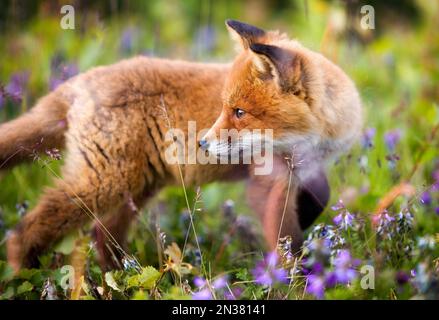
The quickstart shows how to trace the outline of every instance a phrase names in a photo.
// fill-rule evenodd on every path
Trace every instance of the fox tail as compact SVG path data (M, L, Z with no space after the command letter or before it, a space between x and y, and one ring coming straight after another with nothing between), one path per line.
M37 104L30 110L16 119L0 125L0 169L10 168L14 165L26 160L31 160L32 156L53 148L61 149L64 145L64 134L67 129L67 120L66 118L69 105L67 101L55 91L39 100Z

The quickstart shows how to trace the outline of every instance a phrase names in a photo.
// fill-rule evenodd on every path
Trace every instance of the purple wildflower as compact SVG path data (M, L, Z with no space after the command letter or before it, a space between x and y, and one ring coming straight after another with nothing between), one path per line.
M23 95L28 83L29 77L29 72L18 72L20 73L13 74L10 81L6 86L5 89L5 93L10 97L16 102L21 102Z
M281 258L281 262L283 265L291 263L293 259L294 255L292 251L292 241L293 241L291 236L287 236L279 239L278 243L277 250L278 253Z
M216 290L221 289L222 289L227 286L227 281L226 277L220 277L216 279L215 279L212 284L212 288Z
M347 242L333 225L317 224L312 230L309 234L307 239L304 243L303 247L309 251L315 251L317 247L320 250L325 250L330 251L331 256L335 255L340 248Z
M135 38L137 37L137 29L136 29L132 27L127 27L129 28L125 28L122 34L120 42L120 48L122 52L128 53L132 52L134 45Z
M277 267L278 262L279 258L276 252L271 252L265 257L263 261L259 262L253 271L253 275L255 278L256 283L266 286L271 286L276 283L281 282L285 283L287 280L287 272L285 269Z
M195 277L194 279L194 283L198 288L202 288L203 287L207 284L206 280L200 277Z
M307 276L307 281L306 292L315 296L316 298L321 299L324 297L325 284L325 280L324 276L311 274Z
M207 285L207 281L204 278L200 277L195 277L194 279L194 283L196 287L198 287L199 291L192 293L192 298L195 300L210 300L213 298L210 289Z
M378 224L378 225L383 224L381 225L386 225L390 223L396 219L390 215L389 214L386 209L385 211L373 217L374 222Z
M212 291L212 290L217 291L224 289L227 285L227 278L223 276L216 278L211 284L210 287L205 279L201 277L195 277L194 280L194 284L198 289L198 291L197 291L192 294L192 298L195 300L209 300L213 298Z
M388 131L389 132L385 133L384 138L385 143L389 151L394 151L394 150L399 142L401 138L401 131L398 129L394 129L396 130Z
M193 293L192 296L193 299L196 300L210 300L213 298L211 293L209 289L210 288L205 288L201 290Z
M439 207L436 207L435 210L435 212L438 216L439 214Z
M406 283L410 280L410 275L403 271L398 271L395 277L396 278L396 282L400 285L402 285Z
M312 265L312 269L310 273L311 274L322 274L324 271L324 267L322 263L320 262L316 262Z
M427 191L426 191L422 193L420 197L420 201L423 205L427 205L427 206L431 204L432 202L431 194Z
M196 35L195 42L195 47L197 51L202 53L206 52L210 52L214 49L216 41L216 35L215 31L213 27L209 25L207 25L199 28Z
M392 222L396 219L395 218L389 215L387 211L384 211L384 212L373 217L373 221L377 226L377 233L379 234L383 234L389 231L391 227ZM391 234L386 235L390 238Z
M331 209L334 211L338 211L342 209L345 209L345 206L342 199L339 199L337 203L335 205L331 206Z
M346 210L345 212L341 212L341 213L334 217L333 222L338 226L343 229L347 230L350 227L352 227L354 219L354 216Z
M226 300L234 300L238 299L241 295L243 291L243 289L239 287L231 289L231 293L228 289L225 293L224 296Z
M333 279L331 284L338 283L345 284L349 283L356 278L357 272L352 267L358 263L352 259L350 252L347 250L340 250L337 256L334 260L334 269L333 273L328 277Z
M77 65L72 63L62 63L62 58L56 56L52 59L51 66L51 75L49 81L49 89L53 91L55 89L61 84L70 78L78 74L79 70Z
M311 253L316 256L323 257L329 257L331 254L331 249L333 246L333 241L330 240L332 239L324 238L311 238L304 242L304 249L305 253L311 254ZM314 261L315 260L310 258L309 260L305 261L308 267L312 266L313 270L316 262ZM318 268L318 266L315 267Z
M61 158L61 154L59 150L55 148L51 148L53 149L49 149L44 152L52 159L55 160L60 160Z
M376 129L374 128L367 128L362 137L362 141L361 142L364 149L368 149L373 147L373 139L376 133Z
M342 214L339 214L333 218L333 222L337 225L340 225L342 222L343 218Z

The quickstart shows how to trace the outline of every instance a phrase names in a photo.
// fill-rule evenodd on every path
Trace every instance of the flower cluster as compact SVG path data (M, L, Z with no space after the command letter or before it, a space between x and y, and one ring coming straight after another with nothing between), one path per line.
M395 149L400 140L402 135L400 130L398 129L394 129L396 130L392 130L385 133L384 138L385 143L387 148L390 152L393 152Z
M373 217L373 222L376 229L378 248L386 258L386 260L392 260L396 263L402 259L400 258L407 258L412 252L414 246L413 231L413 216L408 209L403 209L397 214L392 214L385 210L381 213Z
M432 175L433 181L430 188L429 188L420 195L419 200L422 205L430 209L434 208L433 210L438 216L439 214L439 168L438 170L434 171Z
M357 272L355 268L360 264L360 260L356 259L353 259L349 251L344 249L345 250L340 250L337 256L333 261L334 270L330 272L327 276L327 282L329 286L334 286L337 284L348 284L352 282L357 276Z
M400 141L402 136L402 134L401 130L397 129L389 131L384 134L384 141L387 149L389 153L386 157L387 160L390 168L394 169L396 165L396 162L400 159L398 155L396 153L396 148Z
M12 75L9 82L6 86L0 86L0 107L2 107L8 97L12 102L19 104L23 99L29 80L29 72L23 71L24 72L19 72Z
M346 230L351 227L353 226L354 219L354 215L349 212L346 208L342 200L340 199L337 204L331 207L331 209L339 213L334 217L333 221L336 225L342 229Z
M211 52L214 48L216 44L217 38L215 29L210 25L204 25L200 27L199 27L196 33L194 44L194 50L196 50L198 54L199 53L207 53Z
M281 262L284 267L288 268L293 262L294 255L292 251L292 241L293 241L291 236L287 236L279 239L277 247L277 251L281 259Z
M53 160L60 160L62 156L61 155L60 151L56 148L51 148L53 149L48 149L45 151L46 155L47 155Z
M283 268L278 266L279 262L279 257L276 252L272 252L265 256L263 260L259 262L253 270L253 274L256 283L261 285L270 287L277 283L287 283L288 279L288 275L287 271Z
M376 129L374 128L367 128L364 133L361 140L362 147L365 149L370 149L374 147L373 140L374 138L376 133Z
M306 255L309 251L313 251L316 244L315 240L322 240L325 244L329 251L331 256L335 256L341 248L343 248L346 243L345 239L340 233L338 229L331 225L327 225L322 223L316 225L309 234L307 240L304 241L303 248Z
M51 73L49 81L49 89L52 91L56 89L57 87L70 78L78 74L79 70L78 66L73 63L65 63L63 58L60 54L53 56L51 63Z
M413 228L413 216L409 210L404 208L401 212L393 216L386 210L382 213L375 217L374 219L377 224L377 234L384 238L397 240L402 238L412 232Z
M377 234L390 240L392 239L393 233L393 224L392 224L395 220L395 218L390 215L387 210L382 211L384 212L378 214L373 217L373 221L376 226L378 226L376 228Z
M324 297L325 289L334 287L337 285L348 285L357 278L358 274L356 268L360 262L358 259L353 259L350 252L345 249L339 250L337 254L330 264L330 257L328 248L325 245L326 241L321 241L315 240L315 244L310 256L304 261L304 267L303 271L306 276L306 292L321 300Z

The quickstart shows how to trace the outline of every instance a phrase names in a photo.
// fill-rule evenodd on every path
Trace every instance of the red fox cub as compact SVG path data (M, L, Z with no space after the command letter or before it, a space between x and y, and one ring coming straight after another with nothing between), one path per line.
M69 80L41 99L30 111L16 119L0 126L0 164L5 168L29 158L29 154L62 147L66 150L62 176L52 188L45 190L38 203L9 235L7 245L8 261L15 270L37 265L39 255L67 233L89 222L91 212L99 218L117 242L123 246L130 223L135 217L134 206L141 207L164 186L181 184L181 176L186 185L199 185L218 180L246 179L249 205L253 207L260 217L268 247L274 250L280 237L291 235L293 239L293 250L300 250L303 230L309 226L323 210L328 201L329 189L323 169L328 159L350 147L361 129L361 103L355 86L342 70L321 55L309 50L279 32L266 32L256 27L228 19L226 25L239 47L239 54L232 65L208 64L142 57L137 57L108 66L94 68ZM200 129L207 129L198 138L197 151L206 151L216 158L228 153L234 142L220 137L223 129L272 131L269 141L273 151L272 167L268 174L256 175L257 164L192 163L175 164L166 155L175 138L167 139L169 130L176 127L183 135L182 143L189 143L191 120ZM102 265L108 268L115 266L102 230L98 225L96 229L97 248ZM239 153L249 147L256 139L248 135L240 138ZM293 177L288 188L290 172Z

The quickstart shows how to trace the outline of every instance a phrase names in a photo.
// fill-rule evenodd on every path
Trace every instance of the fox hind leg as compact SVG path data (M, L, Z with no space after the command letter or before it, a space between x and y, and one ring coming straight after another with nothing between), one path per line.
M16 272L22 267L34 267L38 265L38 256L63 236L67 233L80 227L90 221L101 212L103 208L98 205L97 199L105 203L110 207L118 207L115 199L104 195L90 183L85 183L86 180L82 179L78 182L70 183L64 180L58 180L54 188L47 189L40 199L35 208L28 213L10 235L7 244L7 250L8 262Z
M129 228L138 215L138 211L137 207L140 207L141 202L134 203L130 203L127 201L114 213L109 215L102 220L103 227L97 223L95 223L93 233L96 241L96 245L98 253L99 261L102 270L109 270L123 267L122 266L122 259L124 254L122 250L126 251L127 239Z

